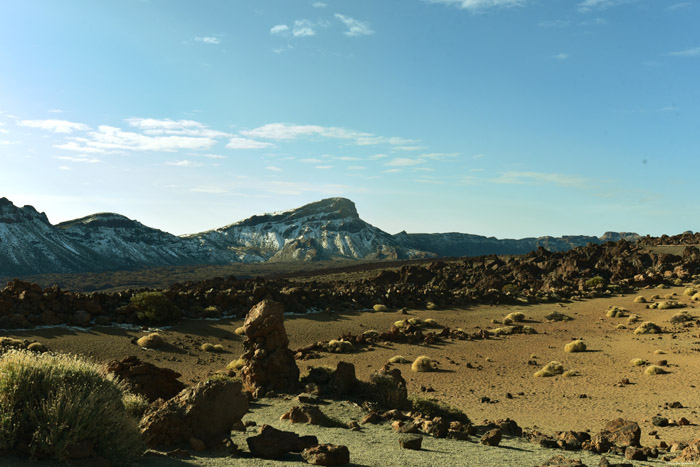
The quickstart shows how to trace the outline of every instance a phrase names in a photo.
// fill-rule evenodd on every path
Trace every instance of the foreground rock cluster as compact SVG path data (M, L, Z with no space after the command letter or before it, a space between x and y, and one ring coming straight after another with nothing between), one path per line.
M231 277L174 285L162 292L184 317L194 318L241 317L253 306L265 298L281 303L287 312L303 313L313 309L344 310L371 309L376 303L390 308L463 306L479 303L531 303L594 296L627 290L633 286L652 285L686 279L700 273L700 249L688 245L681 256L654 253L643 246L656 240L646 238L642 245L632 245L624 240L598 245L590 245L561 253L552 253L542 248L523 256L506 257L490 256L408 265L392 270L383 270L364 279L341 281L333 280L253 279L237 280ZM0 328L15 329L62 324L85 326L115 323L139 323L139 311L132 303L132 296L144 290L129 290L116 293L80 293L66 292L55 286L44 289L35 284L14 280L0 291ZM696 235L686 238L668 238L669 242L696 241Z

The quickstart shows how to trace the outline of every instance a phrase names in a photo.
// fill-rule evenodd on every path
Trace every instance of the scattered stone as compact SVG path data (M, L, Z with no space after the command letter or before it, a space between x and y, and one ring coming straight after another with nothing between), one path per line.
M363 418L360 422L362 424L379 424L384 422L384 419L379 413L375 412L371 412Z
M660 427L664 427L669 425L669 421L668 418L663 417L659 416L654 416L652 419L652 425Z
M318 445L318 439L314 436L300 436L293 432L278 430L268 425L262 425L258 435L246 439L251 454L255 457L270 459L278 459L290 452L301 452L307 448Z
M580 459L573 459L567 458L562 455L556 455L543 463L539 467L587 467L586 464L583 464Z
M318 445L306 448L301 453L302 458L308 463L314 465L335 466L348 464L350 461L350 457L348 447L341 445L325 444Z
M422 436L403 436L399 438L399 444L402 448L407 449L416 450L420 450L422 445Z
M480 440L481 444L492 446L498 446L502 438L502 434L500 429L496 428L489 431L482 436Z
M633 446L628 446L625 450L625 458L631 460L647 461L647 456L641 448Z
M304 405L302 406L294 406L289 411L280 417L281 420L288 420L292 423L301 423L315 425L328 425L328 418L318 407L310 405Z
M166 368L161 368L146 362L142 362L137 356L130 356L120 360L113 360L107 363L105 367L107 372L115 375L121 380L125 381L133 393L143 395L150 403L160 398L164 400L168 400L176 395L187 386L178 379L181 375L173 370Z
M194 451L205 451L207 447L205 443L201 440L197 438L193 437L190 437L188 441L190 448Z

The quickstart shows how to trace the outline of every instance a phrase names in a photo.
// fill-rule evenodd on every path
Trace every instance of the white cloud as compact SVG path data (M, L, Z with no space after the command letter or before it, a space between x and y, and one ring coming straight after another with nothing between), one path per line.
M241 131L241 134L249 137L285 141L289 141L304 137L318 137L332 139L351 140L358 145L372 145L381 144L400 145L410 143L414 141L397 137L383 137L338 127L327 127L316 125L300 125L281 123L270 123L254 129Z
M427 147L423 146L397 146L393 148L393 150L398 151L418 151L427 149Z
M348 30L343 33L346 35L352 37L374 34L374 31L370 28L369 23L360 21L356 19L339 14L333 15L339 20L344 23Z
M588 20L580 22L580 25L585 26L598 26L605 25L609 22L604 18L602 18L598 17L600 18L595 18L591 20Z
M181 167L200 167L204 166L204 164L187 160L181 160L179 161L170 161L166 162L166 165Z
M563 52L552 56L552 58L556 59L557 60L565 60L569 58L569 56L567 53L563 53Z
M131 126L142 130L144 134L155 136L156 135L167 135L198 136L211 138L226 137L231 135L224 132L209 129L206 125L196 121L190 120L152 119L154 118L129 118L125 120Z
M494 8L507 8L525 5L529 0L423 0L429 3L445 4L451 6L455 6L461 9L469 10L474 12Z
M472 155L472 159L480 159L485 157L485 154L479 153L480 154L476 154Z
M294 23L294 27L291 33L296 37L308 37L316 35L315 29L316 25L315 23L307 19L300 20L296 20Z
M352 165L354 166L348 166L347 168L348 170L357 171L365 170L368 168L365 166L358 166Z
M19 144L18 142L6 140L0 140L0 145L10 145Z
M96 163L103 162L99 159L91 158L80 157L68 156L55 156L56 159L62 160L66 160L71 162L88 163Z
M382 159L388 157L387 155L383 154L376 154L374 155L369 157L370 159L374 159L374 160L378 159Z
M540 184L545 183L571 187L580 187L586 184L588 180L584 178L554 173L528 172L509 171L503 174L499 177L491 180L492 182L506 184Z
M59 166L58 169L64 171L70 171L71 169L70 167L66 166Z
M238 137L232 137L226 147L230 149L260 149L268 147L274 146L272 143L262 142L251 139Z
M21 120L18 125L33 128L38 128L56 133L71 133L74 131L86 131L90 129L86 124L79 123L62 120L46 119L48 120Z
M269 171L277 172L281 172L284 170L276 166L266 166L265 169Z
M393 169L388 169L383 171L383 173L398 173L402 172L402 169L398 169L397 168Z
M327 7L327 4L323 2L318 1L316 2L315 2L311 5L315 8L323 8Z
M459 156L459 153L427 153L423 154L420 154L417 158L435 159L435 160L449 158L454 158Z
M673 56L677 56L690 57L700 56L700 47L696 47L694 48L686 49L686 50L670 52L669 55Z
M584 0L578 4L577 9L580 13L588 13L595 10L605 10L620 5L632 3L638 0Z
M547 28L563 28L569 26L570 22L569 20L544 20L537 23L538 27Z
M216 154L206 154L190 153L191 156L208 158L211 159L226 159L229 157L227 156Z
M666 9L670 11L674 11L687 8L688 7L692 5L692 3L690 2L681 2L670 5Z
M275 35L283 35L288 33L289 32L289 28L287 25L283 24L273 26L270 30L270 34Z
M218 187L208 187L204 186L206 187L198 187L192 188L188 191L192 192L203 193L215 194L219 194L228 193L228 190Z
M413 166L425 163L425 161L421 159L404 158L398 157L400 158L395 158L389 161L384 164L385 166L398 167L404 167Z
M124 131L119 128L101 124L96 131L87 132L87 137L71 137L68 143L56 146L61 149L74 150L83 152L134 151L163 151L170 152L183 149L188 150L195 150L208 149L217 142L211 137L196 137L172 135L162 136L151 136L138 133Z
M331 165L318 165L320 166L315 166L316 169L330 169L334 167Z
M212 36L206 36L202 37L195 37L195 41L200 42L205 44L214 45L220 44L221 42L219 38Z
M46 112L51 113L62 113L63 111L59 109L50 109Z
M321 163L322 161L321 159L311 158L304 158L306 159L301 159L301 162L306 163Z

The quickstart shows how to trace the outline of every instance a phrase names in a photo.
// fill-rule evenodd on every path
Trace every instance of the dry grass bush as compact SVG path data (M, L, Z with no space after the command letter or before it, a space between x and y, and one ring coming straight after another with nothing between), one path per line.
M661 367L657 365L650 365L644 370L645 375L653 375L664 374L668 373L668 371Z
M607 317L614 318L621 318L626 317L628 316L628 312L625 308L614 306L607 310L606 315Z
M370 383L371 393L373 394L380 406L387 408L405 409L409 403L408 401L406 385L393 378L391 375L377 372L373 372L370 376Z
M643 359L639 358L635 358L631 360L630 363L633 366L642 366L646 365L647 362Z
M407 320L398 320L393 323L393 326L400 329L401 328L406 327L408 324Z
M661 298L662 297L658 294L655 294L650 297L651 300L660 300Z
M234 331L234 334L240 336L244 336L245 334L245 327L243 326L239 326L241 327L237 327Z
M410 363L410 360L401 355L397 355L392 357L388 360L389 362L390 363L397 364L401 364Z
M28 446L29 454L34 458L67 459L72 448L82 445L92 445L97 453L117 465L126 464L144 450L137 426L137 421L127 413L123 400L126 393L125 386L105 375L99 366L73 356L12 350L0 357L0 452L6 452L22 446Z
M564 369L563 365L559 362L555 361L551 361L541 369L534 374L535 377L551 377L557 375L564 374Z
M512 312L507 315L505 319L509 319L513 322L521 322L525 320L525 315L521 312Z
M136 341L137 345L144 348L151 349L155 349L163 347L166 344L164 339L157 333L152 333L145 336L143 336Z
M678 295L674 292L672 292L663 296L667 300L673 299L673 298L677 296Z
M246 362L241 356L237 359L232 361L228 364L226 368L231 371L237 371L244 367L246 363Z
M351 342L344 340L338 340L334 339L329 341L326 345L326 350L333 353L349 353L355 350L353 345Z
M137 420L140 420L150 405L148 401L143 395L126 392L122 398L122 401L127 412L130 415Z
M574 319L558 311L554 311L544 316L546 317L544 318L549 321L569 321Z
M223 345L219 344L203 343L200 347L201 350L207 352L222 352L225 350L224 349Z
M675 300L668 300L658 304L658 309L672 309L681 308L685 307L685 305Z
M580 372L576 370L568 370L562 373L562 377L568 378L573 377L581 376Z
M689 287L684 290L683 295L690 297L691 297L699 292L697 288L693 287Z
M432 361L429 357L425 356L418 356L414 361L411 366L411 370L415 372L428 372L433 371Z
M426 327L441 327L434 319L430 318L426 318L423 322Z
M161 292L143 292L133 295L130 300L130 304L137 310L137 317L139 321L147 323L160 323L175 320L181 316L180 310Z
M643 323L635 329L634 334L657 334L662 332L661 328L653 322L648 321Z
M699 292L695 294L691 297L692 302L693 301L700 301L700 292Z
M413 396L410 398L411 408L412 411L421 413L426 417L431 419L437 417L441 417L449 421L457 421L467 425L471 423L469 417L462 411L445 403L432 399L427 399Z
M497 336L510 335L514 333L515 327L513 326L503 326L505 327L501 327L490 330L489 331L492 335Z
M38 352L39 353L47 351L46 347L41 343L39 342L33 342L27 346L27 350L34 352Z
M575 340L565 345L564 350L569 353L582 352L586 351L587 347L585 343L581 340Z
M373 310L376 312L387 312L388 310L387 306L382 304L376 304L373 306Z
M627 324L632 324L637 322L641 320L640 319L639 315L635 314L631 314L628 318L627 320Z
M431 301L428 301L426 304L426 309L430 310L434 310L438 309L438 308L437 304Z
M694 319L688 312L684 310L675 314L671 317L670 322L673 324L682 324L693 320Z
M378 337L380 335L379 331L372 329L365 331L362 334L362 336L369 339Z
M635 303L646 303L648 302L646 298L642 296L638 296L632 301Z

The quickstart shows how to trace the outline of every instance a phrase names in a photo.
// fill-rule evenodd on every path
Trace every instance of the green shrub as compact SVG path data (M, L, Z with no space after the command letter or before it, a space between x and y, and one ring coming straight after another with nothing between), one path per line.
M418 356L414 361L411 367L412 371L417 372L428 372L433 371L432 361L429 357L425 356Z
M382 407L389 408L404 409L408 404L406 383L401 379L395 378L390 374L381 373L377 372L373 372L370 376L370 382L371 392Z
M165 340L157 333L153 333L143 336L136 341L139 346L144 348L151 349L156 349L165 346Z
M401 364L410 363L410 361L403 356L401 355L398 355L394 356L389 359L389 363L397 364Z
M605 285L605 281L603 277L599 276L595 276L595 277L588 279L585 283L585 287L588 289L601 288Z
M106 376L98 366L73 356L44 353L39 354L23 351L10 351L0 357L0 452L6 452L26 444L32 457L66 460L71 449L82 444L91 445L97 453L115 464L123 465L143 451L143 444L138 431L136 420L128 414L123 402L125 391L124 386Z
M665 374L669 373L665 369L659 366L655 365L651 365L646 368L644 373L647 375L652 375Z
M549 377L557 375L564 373L564 368L562 364L556 361L552 361L546 365L541 370L537 371L534 375L536 377Z
M342 340L336 340L334 339L329 341L326 345L326 349L328 352L339 353L350 353L355 350L353 345L350 341Z
M382 304L376 304L373 306L373 310L376 312L387 312L388 310L387 306Z
M565 352L572 353L578 352L582 352L586 351L587 347L585 343L581 340L575 340L565 345L564 350L565 348Z
M625 308L614 306L612 306L607 310L606 315L607 317L616 318L628 317L627 311Z
M634 334L657 334L662 332L662 330L659 326L652 322L643 322L636 330L635 328Z
M525 317L525 315L521 312L512 312L507 315L504 319L504 324L511 324L514 322L520 322L524 321ZM510 323L505 322L510 320Z
M137 318L141 321L147 323L159 323L174 320L180 317L180 310L161 292L142 292L131 296L130 304L137 310Z
M641 296L637 296L633 301L635 303L647 303L647 299L645 297Z
M562 313L557 311L553 311L546 315L545 314L545 319L549 321L569 321L574 319Z
M142 395L129 392L125 392L122 398L122 402L128 414L129 414L137 420L140 420L148 408L149 404L148 400Z
M633 366L642 366L646 365L647 362L644 360L640 358L635 358L631 360L630 363Z
M462 411L445 403L439 401L417 397L411 397L410 400L412 411L420 412L420 413L429 418L442 417L450 421L457 421L466 425L471 423L469 417Z

